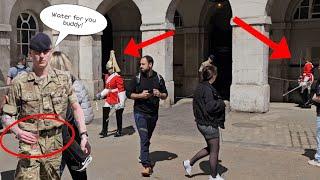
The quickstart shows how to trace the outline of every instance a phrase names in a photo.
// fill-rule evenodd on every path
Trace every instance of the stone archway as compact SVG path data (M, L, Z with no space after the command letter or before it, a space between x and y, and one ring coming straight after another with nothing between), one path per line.
M141 23L141 14L138 7L136 5L132 0L122 0L107 11L103 11L106 18L109 19L109 24L112 26L108 26L103 32L102 39L102 72L106 73L105 69L105 65L109 57L109 53L111 49L115 50L117 60L119 65L121 69L121 74L126 78L130 78L137 73L137 65L138 59L133 57L129 56L123 54L124 49L132 36L136 42L141 42L141 33L140 29ZM99 7L97 11L102 11Z
M229 93L231 82L232 69L231 44L231 32L230 19L232 15L230 5L228 2L220 3L213 3L208 0L201 0L196 2L190 1L172 1L167 12L167 17L168 21L174 23L176 27L176 34L173 40L173 68L175 87L175 98L188 97L192 97L193 92L199 81L198 74L198 68L202 61L206 60L208 56L214 52L218 60L218 68L221 73L219 73L219 78L215 86L222 92L225 99L229 99Z
M230 21L232 17L232 11L230 3L227 1L216 3L211 3L207 1L204 5L201 13L201 17L199 26L204 28L204 46L208 46L203 50L204 57L207 57L211 54L215 55L216 59L214 63L218 69L218 76L214 85L218 91L219 91L223 98L229 100L230 96L230 88L232 80L232 26L230 25Z
M199 80L198 77L198 68L203 59L203 50L202 48L203 36L199 35L202 29L199 25L200 14L204 4L205 0L202 0L198 2L190 1L172 1L167 11L167 20L175 25L176 33L173 39L173 77L175 89L175 100L185 97L192 97L194 89L197 85Z

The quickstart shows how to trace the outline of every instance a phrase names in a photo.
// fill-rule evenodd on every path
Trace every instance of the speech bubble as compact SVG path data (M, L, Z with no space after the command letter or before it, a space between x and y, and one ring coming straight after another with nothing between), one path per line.
M52 29L59 31L59 35L55 45L56 47L68 34L77 35L87 35L94 34L101 31L105 29L107 25L107 20L103 15L96 11L87 7L82 6L78 5L64 4L58 4L60 5L55 5L48 7L41 11L40 16L41 21L46 25Z

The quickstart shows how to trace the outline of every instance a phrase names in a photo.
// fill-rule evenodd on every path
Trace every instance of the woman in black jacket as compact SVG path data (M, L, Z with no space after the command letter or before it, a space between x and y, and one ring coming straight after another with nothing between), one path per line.
M190 177L191 174L192 166L200 159L208 155L211 169L211 175L209 176L209 180L224 180L217 172L218 159L219 149L219 127L224 129L225 113L225 105L223 100L216 90L212 85L215 80L217 76L217 68L212 65L204 67L201 77L202 75L202 81L197 87L194 93L193 104L193 110L196 122L198 129L204 137L208 146L201 150L193 157L189 160L184 160L183 165L187 173Z

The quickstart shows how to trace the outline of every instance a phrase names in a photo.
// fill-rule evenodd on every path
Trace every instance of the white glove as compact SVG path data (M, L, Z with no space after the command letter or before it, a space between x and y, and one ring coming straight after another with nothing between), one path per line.
M109 89L105 89L100 93L101 95L101 97L105 97L110 91Z
M124 108L125 106L125 102L127 98L124 90L123 92L119 92L118 94L119 102L119 108Z

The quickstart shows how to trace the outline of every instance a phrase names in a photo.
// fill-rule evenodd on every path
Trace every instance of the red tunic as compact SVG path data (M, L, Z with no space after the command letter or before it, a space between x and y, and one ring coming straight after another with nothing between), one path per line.
M309 62L305 64L303 73L306 73L304 74L308 75L312 74L313 64Z
M308 81L309 81L313 82L314 78L312 73L313 65L311 62L307 62L304 66L303 75L302 80L304 80L307 76L308 78L307 82Z
M108 93L105 100L107 104L111 105L115 105L121 102L120 101L118 94L122 92L125 92L124 84L123 79L119 74L115 73L111 74L113 75L106 75L105 78L105 89L108 89L109 92Z

